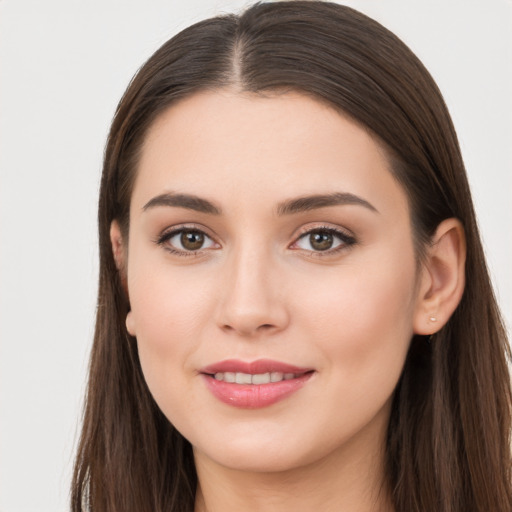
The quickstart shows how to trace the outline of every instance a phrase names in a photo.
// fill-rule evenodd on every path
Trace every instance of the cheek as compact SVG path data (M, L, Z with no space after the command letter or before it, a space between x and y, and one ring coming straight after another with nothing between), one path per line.
M302 315L303 320L302 331L309 331L309 336L322 356L320 374L325 392L316 397L318 407L330 412L329 420L324 422L323 427L326 438L342 440L359 431L363 425L370 425L378 415L385 425L389 411L388 406L401 374L412 335L412 322L414 270L401 267L401 271L389 269L387 273L347 271L330 281L329 290L306 302Z
M177 390L186 383L185 378L193 374L195 369L191 363L194 355L200 348L201 333L204 328L204 319L210 317L211 293L200 276L193 277L191 272L173 271L167 265L155 262L138 265L134 258L128 281L132 314L134 320L140 360L145 379L157 402L165 409L165 403L172 400L173 390Z
M188 269L173 269L171 265L147 258L147 262L142 265L137 265L137 261L133 261L132 271L128 276L128 283L132 312L135 317L137 336L147 338L159 350L165 350L171 339L185 337L198 328L205 309L210 307L210 302L207 283L201 276L199 272Z
M341 387L356 385L354 397L366 392L391 393L401 373L413 331L414 295L416 277L413 257L401 261L377 260L372 265L356 266L347 265L343 268L337 269L322 292L314 295L302 294L303 300L301 316L308 325L303 328L312 333L312 338L339 379L345 383Z

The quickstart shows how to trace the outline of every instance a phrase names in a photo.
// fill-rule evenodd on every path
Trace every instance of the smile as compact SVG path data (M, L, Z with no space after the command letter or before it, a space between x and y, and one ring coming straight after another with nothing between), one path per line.
M255 409L269 406L286 398L298 391L306 384L315 372L309 368L301 368L272 360L260 360L250 363L234 360L227 360L209 366L201 370L201 374L208 389L217 399L224 403L234 407L249 409Z
M298 377L299 375L293 373L271 372L251 375L253 374L237 372L238 373L230 372L220 372L213 375L216 380L230 383L243 384L259 385L278 382L285 380L290 380Z

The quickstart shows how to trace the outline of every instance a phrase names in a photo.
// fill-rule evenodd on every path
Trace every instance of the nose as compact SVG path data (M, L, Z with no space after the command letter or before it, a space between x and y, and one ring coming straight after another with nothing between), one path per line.
M289 313L282 273L270 254L266 254L262 251L253 251L247 250L234 255L226 261L219 298L217 313L217 325L226 332L232 332L244 337L248 338L274 334L285 329L289 322Z

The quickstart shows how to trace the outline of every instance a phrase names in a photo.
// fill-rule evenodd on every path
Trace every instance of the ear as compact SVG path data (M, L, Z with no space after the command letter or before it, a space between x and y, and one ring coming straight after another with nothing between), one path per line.
M111 222L110 231L110 235L113 257L118 271L120 275L121 284L126 295L128 298L128 293L126 269L126 263L127 259L126 252L126 247L122 237L121 230L118 222L115 220ZM129 311L126 320L126 327L129 334L135 337L135 328L133 316L131 311Z
M413 326L414 334L429 335L441 329L447 322L461 300L465 284L465 272L466 246L463 226L458 219L450 218L440 223L432 240L432 244L428 249L426 258L422 269Z
M128 297L127 275L126 270L127 257L126 252L126 246L123 240L120 227L118 222L115 220L111 222L110 231L110 237L113 256L120 278L122 287L127 297Z
M114 220L111 224L110 229L110 238L112 249L113 257L117 268L119 272L124 272L125 266L125 252L123 240L120 227L118 221Z
M126 322L125 320L126 328L127 330L130 335L134 337L136 336L135 321L132 311L131 310L127 313Z

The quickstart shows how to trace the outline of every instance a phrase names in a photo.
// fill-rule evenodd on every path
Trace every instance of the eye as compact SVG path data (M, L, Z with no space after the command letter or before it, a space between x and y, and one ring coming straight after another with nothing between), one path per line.
M334 228L315 228L308 231L299 237L297 241L293 244L292 248L296 248L308 251L319 252L332 253L352 245L356 242L354 237Z
M217 245L207 234L200 230L191 228L179 228L163 234L157 241L158 245L163 245L166 249L174 253L182 254L191 253L195 253L199 251L216 247Z

